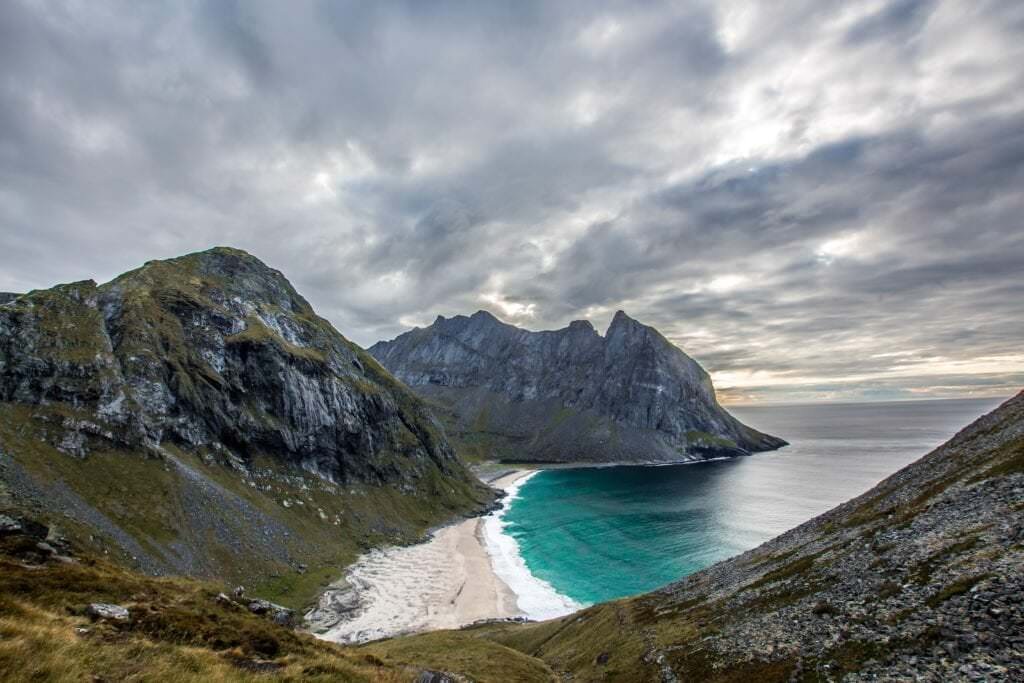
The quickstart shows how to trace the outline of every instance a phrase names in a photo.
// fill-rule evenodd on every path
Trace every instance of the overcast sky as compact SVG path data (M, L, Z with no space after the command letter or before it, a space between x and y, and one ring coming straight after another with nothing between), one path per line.
M434 319L484 308L517 325L543 330L587 317L601 330L618 308L659 329L709 369L725 400L795 401L1011 394L1024 384L1024 7L1020 0L841 2L806 0L674 2L235 2L49 2L6 0L0 4L0 290L21 291L89 277L102 282L143 262L224 244L244 248L285 273L312 304L350 338L365 346Z

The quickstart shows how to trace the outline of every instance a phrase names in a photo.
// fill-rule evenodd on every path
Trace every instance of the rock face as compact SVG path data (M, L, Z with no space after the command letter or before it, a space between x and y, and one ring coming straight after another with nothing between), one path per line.
M282 275L243 252L221 248L163 262L151 262L100 287L88 280L28 294L0 309L0 401L32 405L66 404L74 415L66 417L59 447L80 456L86 452L85 434L156 450L165 442L226 453L245 462L254 452L270 453L334 481L356 480L382 482L416 478L432 467L447 473L461 473L461 468L419 401L313 311Z
M311 557L337 555L337 544L348 544L345 556L357 545L396 540L457 513L486 505L492 496L463 467L421 400L314 312L282 274L240 250L218 248L165 261L153 261L106 284L83 281L27 293L0 306L0 450L14 457L0 460L0 491L88 526L147 571L253 578L248 568L263 567L268 573L307 567Z
M531 332L503 323L482 310L469 317L439 318L428 328L412 330L391 341L377 343L368 350L397 377L421 394L441 404L451 417L452 432L468 440L494 438L494 449L505 459L562 462L594 461L669 462L738 455L779 448L786 442L743 425L719 405L709 376L697 363L651 327L641 324L619 310L603 338L588 321L577 321L558 331Z

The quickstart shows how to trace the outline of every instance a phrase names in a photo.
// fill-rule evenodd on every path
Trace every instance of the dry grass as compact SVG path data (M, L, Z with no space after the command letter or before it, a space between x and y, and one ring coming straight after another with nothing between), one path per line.
M415 676L415 670L371 660L363 654L323 642L279 626L236 605L218 603L209 585L183 579L156 579L138 575L105 562L82 558L79 563L67 564L51 560L40 563L32 539L17 537L0 541L0 681L241 681L257 679L271 681L405 681ZM133 615L130 624L91 623L83 611L87 604L100 601L126 605Z

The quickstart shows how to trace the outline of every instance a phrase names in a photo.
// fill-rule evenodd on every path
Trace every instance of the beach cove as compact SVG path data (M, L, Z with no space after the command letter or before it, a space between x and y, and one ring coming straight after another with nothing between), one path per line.
M503 518L519 487L537 471L518 470L501 476L487 483L507 493L501 509L483 517L467 519L437 530L423 543L385 548L367 553L348 569L344 577L325 591L316 606L306 614L307 627L320 638L339 643L359 643L416 632L457 628L488 619L547 619L573 612L581 606L558 594L548 585L534 578L523 562L514 539L503 533Z

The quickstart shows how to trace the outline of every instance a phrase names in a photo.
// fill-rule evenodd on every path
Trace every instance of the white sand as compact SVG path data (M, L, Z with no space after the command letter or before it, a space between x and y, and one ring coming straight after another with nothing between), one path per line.
M523 615L517 604L517 596L495 572L482 535L485 518L474 518L440 529L426 542L412 546L388 548L371 552L358 560L346 574L346 581L359 597L359 609L318 636L336 642L360 642L418 631L456 628L484 619L512 617ZM517 471L493 481L489 485L506 490L530 471Z

